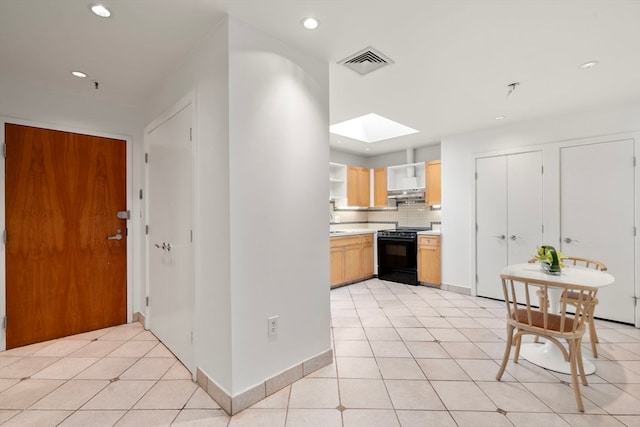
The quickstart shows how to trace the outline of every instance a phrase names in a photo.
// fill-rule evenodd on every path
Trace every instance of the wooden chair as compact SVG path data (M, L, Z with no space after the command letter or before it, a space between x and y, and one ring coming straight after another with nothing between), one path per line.
M602 271L606 271L607 269L606 265L599 261L582 257L566 256L562 258L562 262L569 265L580 266L587 268L593 268ZM599 302L598 298L593 298L592 305L586 315L589 326L589 333L592 352L594 358L598 358L597 348L596 344L599 342L596 331L595 324L593 317L595 311L595 307ZM575 307L578 302L577 299L577 295L569 295L568 304ZM532 258L527 262L532 263L538 262L537 258ZM538 293L540 304L542 304L542 297L539 290ZM536 343L538 341L537 336L535 340Z
M510 354L512 345L515 344L514 364L518 362L522 336L529 334L543 337L559 347L565 359L570 365L573 387L576 401L579 411L584 412L583 404L578 381L578 371L584 386L588 385L582 362L581 347L582 338L586 330L585 321L587 312L591 303L597 292L597 288L578 285L565 285L543 280L537 280L502 274L501 279L507 311L506 319L507 327L507 341L501 366L495 378L500 381L506 367ZM554 288L558 290L555 294L560 295L560 312L556 314L548 312L549 290ZM540 289L544 298L544 303L537 308L531 304L530 292L535 287ZM569 296L573 293L578 296L575 314L567 313L566 307L569 303ZM567 341L568 346L567 351L561 340Z

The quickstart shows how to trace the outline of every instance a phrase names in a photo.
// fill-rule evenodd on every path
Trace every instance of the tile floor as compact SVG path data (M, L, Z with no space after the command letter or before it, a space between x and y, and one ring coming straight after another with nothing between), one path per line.
M567 375L552 373L522 360L518 365L510 363L501 383L494 380L504 348L503 303L424 287L413 287L375 279L331 291L333 343L336 361L231 418L192 381L188 372L156 338L138 324L125 325L24 347L0 353L0 425L25 427L126 426L322 427L524 426L640 426L640 329L598 320L600 358L594 360L598 372L588 377L591 385L582 388L586 413L578 413ZM591 358L589 343L584 343L584 356Z

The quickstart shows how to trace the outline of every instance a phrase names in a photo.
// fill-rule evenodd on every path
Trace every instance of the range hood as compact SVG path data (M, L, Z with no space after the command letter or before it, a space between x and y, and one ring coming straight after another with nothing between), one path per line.
M415 200L425 199L425 192L424 187L420 189L410 189L394 190L388 191L387 197L393 199L400 200L404 200L408 199Z
M404 169L405 176L398 176L396 180L396 187L388 190L387 197L398 201L407 200L416 201L425 199L425 189L423 185L420 185L419 179L416 175L416 169L414 165L414 150L410 148L406 149L407 164L405 170ZM420 180L424 181L424 177Z

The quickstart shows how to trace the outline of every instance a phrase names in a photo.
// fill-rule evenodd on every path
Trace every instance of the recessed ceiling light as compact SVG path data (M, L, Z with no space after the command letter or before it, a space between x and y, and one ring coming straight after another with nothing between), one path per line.
M505 119L505 116L499 116L495 117L495 120L501 120Z
M81 78L86 78L87 76L87 74L83 72L79 71L72 71L71 74L76 77Z
M330 132L339 135L365 142L370 143L416 133L419 131L386 118L373 113L338 123L330 126Z
M587 69L595 67L598 63L598 61L590 61L585 63L584 63L580 65L580 68L583 69Z
M92 12L96 15L100 17L107 18L111 16L111 11L105 6L101 4L94 4L89 6Z
M309 18L305 18L302 22L302 24L306 29L313 30L319 27L319 21L315 18L311 17L307 17Z

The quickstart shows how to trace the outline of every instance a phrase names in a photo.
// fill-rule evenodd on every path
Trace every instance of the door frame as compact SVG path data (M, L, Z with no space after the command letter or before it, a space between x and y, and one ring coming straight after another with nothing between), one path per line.
M127 209L132 212L133 176L133 140L131 136L127 135L112 133L42 122L31 120L17 119L4 116L0 116L0 145L5 144L5 124L8 123L41 128L50 130L82 134L87 135L122 140L126 141L126 199ZM127 226L128 237L127 242L127 300L126 304L127 316L127 324L133 320L133 300L134 292L133 288L134 266L134 240L138 233L139 225L136 216L132 214ZM6 347L6 327L4 321L6 314L6 246L3 240L0 244L0 351L4 351ZM0 234L6 229L5 192L5 162L3 158L0 162Z
M193 196L192 203L192 216L193 238L192 262L191 266L194 303L192 310L192 355L191 366L185 366L192 374L194 381L196 377L198 364L196 347L197 341L196 312L197 290L197 278L196 273L198 261L197 242L198 219L197 208L197 192L198 188L197 173L198 144L197 131L197 99L195 90L191 90L187 94L144 127L143 140L144 153L149 153L149 144L147 135L191 104L192 112L191 123L192 135L191 139L192 191ZM144 257L145 280L144 289L146 299L150 294L150 262L151 244L149 234L145 232ZM149 164L145 161L144 166L144 224L149 225L149 196L150 191ZM145 320L145 328L151 330L153 326L153 320L152 311L149 305L143 304Z

